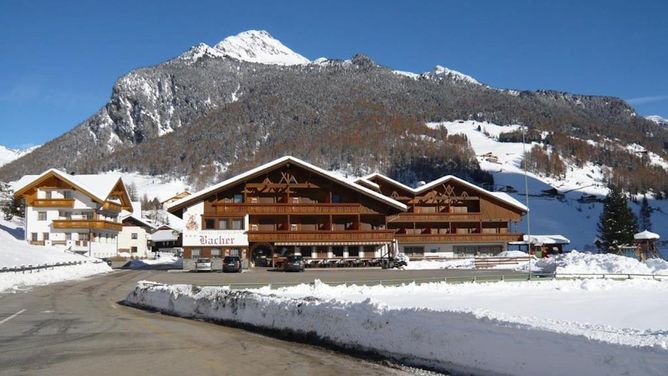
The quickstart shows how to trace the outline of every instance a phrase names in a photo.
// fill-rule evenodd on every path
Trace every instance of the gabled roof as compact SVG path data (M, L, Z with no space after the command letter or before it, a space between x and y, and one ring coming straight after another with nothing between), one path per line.
M378 178L414 194L419 194L449 181L453 181L472 189L481 193L486 194L517 208L523 211L529 211L528 207L509 195L503 192L491 192L467 181L452 175L447 175L432 181L419 187L415 188L410 187L384 175L379 173L374 173L358 179L357 178L356 183L359 184L364 180L364 184L370 183L375 184L369 179Z
M152 221L146 218L142 217L142 211L141 202L132 202L132 212L124 211L121 214L121 222L125 221L126 219L130 218L141 223L152 230L158 227L152 223Z
M555 234L553 235L531 235L530 238L532 244L569 244L571 240L561 235ZM528 241L529 237L528 235L523 235L523 241L526 242Z
M404 211L408 209L404 204L370 189L342 178L316 166L295 157L289 156L284 156L219 183L204 189L191 195L172 203L168 208L169 212L182 208L188 204L197 201L207 195L220 190L234 185L245 180L255 177L285 163L291 163L311 171L343 185L372 198Z
M39 175L25 175L13 184L14 193L15 197L21 196L26 191L53 176L57 177L73 186L96 201L103 203L109 196L119 182L122 184L127 196L127 190L120 176L111 174L72 175L61 171L57 169L52 168Z

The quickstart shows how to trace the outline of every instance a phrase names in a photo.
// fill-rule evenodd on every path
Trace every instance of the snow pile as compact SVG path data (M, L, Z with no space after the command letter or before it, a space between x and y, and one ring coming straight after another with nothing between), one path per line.
M275 290L234 290L218 287L171 286L142 282L126 297L126 303L184 317L212 320L234 325L270 330L282 335L291 334L353 350L371 351L409 364L457 373L533 375L585 374L590 375L668 375L668 337L663 313L668 303L668 284L651 281L588 281L567 281L449 285L442 283L394 287L372 286L330 286L319 283ZM579 318L592 316L600 323L586 322ZM493 304L509 306L507 311L494 309ZM593 304L600 309L597 315L590 315ZM639 296L645 299L643 304L636 304ZM645 322L639 327L632 327L638 322ZM465 305L458 309L456 303Z
M58 263L83 262L79 265L59 266L49 269L42 269L38 271L26 272L0 272L0 292L11 289L15 290L30 286L47 284L86 277L92 275L111 271L110 267L100 260L67 252L62 248L38 246L30 245L23 240L23 230L17 222L0 219L0 268L12 268L30 265L54 265Z
M652 259L641 262L634 258L627 257L613 254L591 254L574 251L572 252L537 260L534 264L532 269L547 272L555 272L558 274L645 274L649 275L653 274L668 275L668 261L657 259Z
M474 258L463 258L459 259L455 259L423 260L409 261L407 266L404 268L407 270L423 270L446 269L474 269L475 267Z
M511 258L522 257L528 257L528 254L525 252L515 250L513 251L504 251L495 256L498 257L507 257Z
M169 269L183 269L183 262L182 258L171 255L169 256L162 256L155 259L151 259L133 260L126 264L124 267L131 269L158 269L162 270Z

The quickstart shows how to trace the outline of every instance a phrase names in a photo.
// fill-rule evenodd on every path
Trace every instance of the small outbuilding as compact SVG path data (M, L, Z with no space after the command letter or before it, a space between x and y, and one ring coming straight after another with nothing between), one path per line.
M657 252L656 243L660 237L658 234L646 230L641 232L634 234L634 241L636 257L642 261L651 258L655 258L659 257Z

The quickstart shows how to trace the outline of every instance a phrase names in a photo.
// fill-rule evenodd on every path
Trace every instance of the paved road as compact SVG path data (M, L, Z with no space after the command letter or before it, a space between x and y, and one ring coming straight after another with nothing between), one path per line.
M171 317L118 305L139 279L154 279L176 273L123 271L86 280L35 288L28 293L0 294L0 374L4 376L13 375L65 375L69 376L138 375L312 375L405 375L409 370L392 368L311 346L293 343L213 324Z
M343 268L321 269L306 269L304 273L275 271L268 269L255 268L255 269L241 273L201 272L155 272L150 275L150 281L165 283L183 283L212 286L221 285L229 285L233 287L253 287L257 285L263 286L270 283L274 286L279 286L313 282L316 278L326 283L335 283L350 282L360 284L377 284L379 280L384 284L393 284L408 283L413 281L426 282L446 279L453 282L471 281L474 277L479 280L517 279L525 279L528 274L509 270L459 270L455 269L443 270L383 270L379 268Z

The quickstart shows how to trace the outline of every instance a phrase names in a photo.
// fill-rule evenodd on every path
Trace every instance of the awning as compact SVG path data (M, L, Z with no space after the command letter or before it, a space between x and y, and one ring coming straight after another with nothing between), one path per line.
M277 242L273 244L276 246L353 246L376 245L388 245L392 242Z

